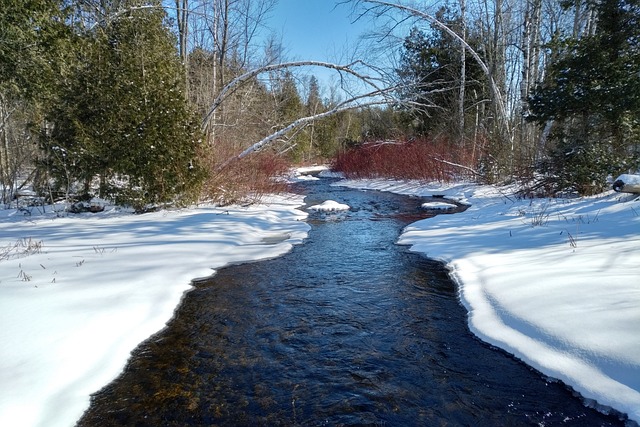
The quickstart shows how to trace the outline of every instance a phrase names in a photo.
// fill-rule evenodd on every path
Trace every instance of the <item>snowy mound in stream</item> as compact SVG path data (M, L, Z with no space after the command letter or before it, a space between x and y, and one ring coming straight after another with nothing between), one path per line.
M350 206L343 204L337 202L332 200L328 200L320 204L309 207L309 209L319 211L340 211L349 210Z
M454 209L457 207L454 205L449 203L443 202L426 202L421 205L423 209L434 210L447 210Z

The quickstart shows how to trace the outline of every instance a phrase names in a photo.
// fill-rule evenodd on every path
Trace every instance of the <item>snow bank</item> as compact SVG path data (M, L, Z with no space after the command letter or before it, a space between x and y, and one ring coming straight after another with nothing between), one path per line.
M164 327L194 278L208 276L224 264L277 257L307 237L308 225L302 221L307 214L295 209L304 203L301 196L271 198L262 206L216 208L207 206L179 211L165 211L140 215L123 214L112 210L97 214L85 214L64 218L45 216L25 217L17 211L0 211L0 310L0 426L26 426L67 427L73 425L89 406L89 396L113 380L122 370L132 350L141 342Z
M292 169L288 177L287 176L287 181L292 182L296 182L318 180L322 177L323 178L342 178L344 174L337 172L332 172L327 165L317 165L313 166L303 167Z
M616 191L620 192L633 193L640 194L640 175L622 174L614 182L612 188Z
M212 207L134 215L113 211L62 218L51 216L26 217L18 211L0 211L0 426L72 426L89 405L89 396L118 376L134 346L164 327L194 277L208 276L227 263L278 257L303 240L308 230L304 213L295 209L303 203L301 196L271 198L264 206L216 208ZM461 184L430 186L410 182L372 181L343 181L341 185L425 196L437 193L472 205L466 212L419 221L406 228L398 243L412 245L413 250L447 262L460 286L460 298L468 309L470 329L483 339L510 352L546 374L563 380L584 396L628 414L631 420L640 421L640 202L631 196L608 193L597 197L569 200L514 200L509 189ZM327 200L327 207L339 203Z
M640 185L640 175L624 174L619 176L616 180L617 181L618 180L622 181L626 184L631 185Z
M469 311L469 328L483 340L502 348L549 376L562 380L587 398L624 413L640 424L640 201L632 196L610 192L591 198L515 200L510 189L460 184L430 186L407 182L370 180L365 181L344 181L340 185L426 196L436 192L468 202L472 205L466 212L423 220L408 226L399 240L400 244L411 245L412 250L447 262L460 286L460 298Z

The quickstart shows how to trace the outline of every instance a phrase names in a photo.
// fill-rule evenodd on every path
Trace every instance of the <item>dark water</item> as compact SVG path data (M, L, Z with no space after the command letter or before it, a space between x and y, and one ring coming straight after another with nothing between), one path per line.
M310 216L310 238L286 256L270 261L227 267L189 293L167 328L138 347L122 376L93 397L91 406L78 425L83 426L276 426L280 425L466 426L521 425L606 426L624 424L616 418L589 409L562 384L547 381L522 363L476 339L467 329L466 313L458 300L456 289L442 265L426 259L394 244L402 228L420 215L420 200L390 194L329 187L325 181L307 185L309 206L330 199L352 205L351 212Z

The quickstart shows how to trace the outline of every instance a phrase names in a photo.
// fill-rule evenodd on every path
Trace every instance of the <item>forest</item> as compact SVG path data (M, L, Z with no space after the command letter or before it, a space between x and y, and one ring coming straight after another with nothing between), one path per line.
M278 0L21 0L1 0L0 13L0 202L8 208L27 196L32 203L88 200L98 197L142 211L157 207L187 205L203 199L218 203L246 202L283 187L276 177L295 164L326 163L350 176L376 176L440 181L467 179L491 183L519 182L528 196L591 195L609 187L608 178L640 169L640 0L450 0L446 1L342 0L335 3L355 20L370 20L372 29L341 64L314 59L290 60L277 32L267 26ZM331 84L321 83L316 74L322 68L336 74Z

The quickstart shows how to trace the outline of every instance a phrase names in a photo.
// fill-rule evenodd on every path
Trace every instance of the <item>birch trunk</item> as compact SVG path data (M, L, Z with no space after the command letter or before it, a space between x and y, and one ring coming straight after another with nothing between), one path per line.
M529 94L537 82L539 73L540 53L540 33L542 2L541 0L530 0L527 5L524 16L522 40L521 42L522 60L522 73L520 85L520 103L521 107L520 126L520 143L522 147L528 147L532 146L535 136L535 125L526 122L526 118L529 112L528 98ZM534 153L532 157L537 158L541 153ZM532 151L537 151L533 146Z
M458 102L458 124L460 139L461 148L465 146L465 97L466 75L466 50L464 44L461 42L460 71L460 86ZM461 38L466 41L466 0L460 0L461 24Z

